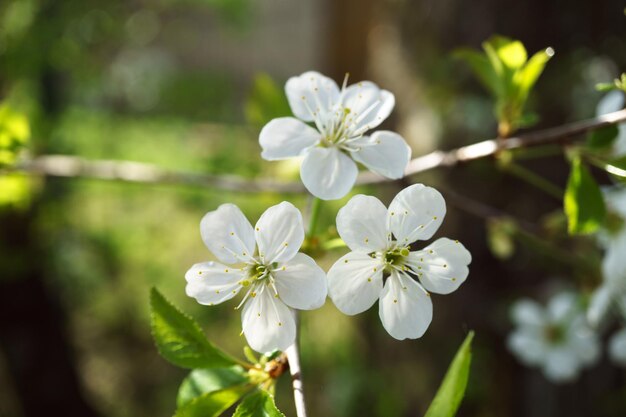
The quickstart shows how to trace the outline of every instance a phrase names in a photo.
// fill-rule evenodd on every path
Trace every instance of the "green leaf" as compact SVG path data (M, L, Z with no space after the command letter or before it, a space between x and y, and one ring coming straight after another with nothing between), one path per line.
M455 356L439 388L435 397L427 411L424 417L452 417L456 414L464 395L468 380L470 370L471 358L471 343L475 333L472 330L467 336Z
M501 62L508 68L515 70L522 67L527 62L527 52L522 42L504 37L495 35L488 42L494 49Z
M249 384L246 384L204 394L196 398L177 410L175 417L217 417L237 402L247 392L251 390L253 386Z
M606 127L592 131L588 136L586 144L588 148L594 149L598 149L607 148L611 146L617 138L619 134L619 128L615 125L611 125Z
M570 234L587 234L595 232L603 222L606 214L605 204L600 189L588 170L582 163L580 158L575 158L572 162L571 170L564 197L564 211L568 220L568 230Z
M501 88L500 80L489 60L486 56L478 52L468 49L462 48L464 49L459 49L454 53L454 57L466 61L480 82L496 97L498 96Z
M240 403L232 417L285 417L283 413L278 410L275 405L273 396L266 391L262 390L258 390L247 397Z
M217 348L208 341L198 324L192 319L180 311L165 299L154 287L151 292L151 324L153 337L160 354L171 363L184 368L205 368L228 367L236 364L236 360Z
M514 75L514 81L518 87L518 98L522 103L525 102L529 94L539 77L542 73L547 63L554 54L553 48L546 48L545 50L535 53L522 69L521 69Z
M192 371L183 381L178 391L177 406L180 408L194 399L204 394L249 382L247 374L243 368L239 365L227 368L197 369Z

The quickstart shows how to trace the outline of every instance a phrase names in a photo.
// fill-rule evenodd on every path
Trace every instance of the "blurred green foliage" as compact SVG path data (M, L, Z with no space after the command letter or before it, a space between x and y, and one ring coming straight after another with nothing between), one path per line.
M6 167L15 163L19 153L27 144L30 134L30 130L28 122L24 115L15 111L6 103L0 106L0 168Z
M571 234L589 234L595 232L603 224L606 214L606 209L602 193L599 187L591 174L578 156L572 161L570 174L564 196L564 210L568 220L568 229Z
M482 43L484 54L468 49L461 49L456 51L456 56L466 61L482 84L486 87L495 100L495 114L499 123L498 130L500 137L507 137L514 133L518 128L532 125L538 120L537 115L525 112L525 107L528 97L549 59L555 54L551 47L538 52L528 59L527 52L521 41L511 39L497 35Z

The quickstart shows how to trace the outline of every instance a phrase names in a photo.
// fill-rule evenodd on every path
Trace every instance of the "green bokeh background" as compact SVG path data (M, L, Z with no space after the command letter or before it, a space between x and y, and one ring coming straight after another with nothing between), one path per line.
M450 56L453 49L464 46L476 47L495 32L522 40L531 52L551 45L556 51L529 104L541 117L540 128L592 116L600 94L593 89L596 82L608 82L626 68L626 22L621 1L590 2L549 0L464 2L349 0L345 1L159 0L125 2L116 0L8 0L0 4L0 98L28 117L32 134L27 155L64 154L93 159L140 161L179 171L298 180L297 164L263 162L258 144L259 128L271 118L290 114L281 88L288 77L315 68L340 80L350 71L352 80L371 79L398 95L398 109L383 127L402 131L418 155L434 148L450 148L496 135L491 101L466 68ZM160 359L151 341L148 320L148 291L153 285L202 324L210 339L231 353L240 355L245 342L233 303L211 308L200 306L184 294L184 273L191 264L211 258L199 236L198 224L204 213L227 201L239 205L253 223L268 206L287 199L306 212L306 195L250 194L190 186L132 184L84 179L45 178L12 174L0 179L0 417L34 416L50 409L67 414L119 417L168 416L174 412L177 387L186 373ZM535 251L520 248L508 262L497 260L488 249L484 221L468 212L461 201L448 201L448 217L438 235L461 239L474 255L470 278L454 295L434 297L434 322L422 340L398 342L387 335L380 325L376 309L355 317L342 316L329 301L320 311L302 313L302 352L306 388L311 416L420 416L425 411L455 351L469 329L476 329L475 354L468 395L458 416L623 416L626 412L625 374L604 360L576 383L556 388L535 371L524 368L504 349L510 302L520 296L544 297L553 289L546 279L559 275L562 286L573 286L576 272ZM534 223L561 204L505 174L490 160L425 174L413 179L466 195ZM560 156L530 164L532 169L563 186L568 167ZM332 236L335 213L349 197L322 206L321 231ZM387 203L404 184L392 183L352 191L375 194ZM288 379L280 381L276 404L289 416L294 415ZM344 251L337 249L318 261L326 270Z

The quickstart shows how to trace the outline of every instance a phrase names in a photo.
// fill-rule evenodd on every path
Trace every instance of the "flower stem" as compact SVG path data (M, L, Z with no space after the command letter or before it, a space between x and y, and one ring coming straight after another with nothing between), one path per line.
M299 319L297 309L294 313L296 322L296 339L293 345L287 348L285 352L287 356L289 365L290 372L292 379L292 384L294 395L294 401L296 409L296 413L297 417L307 417L301 372L299 349Z
M306 236L309 241L314 238L317 230L319 216L321 204L322 200L314 196L311 205L308 229Z

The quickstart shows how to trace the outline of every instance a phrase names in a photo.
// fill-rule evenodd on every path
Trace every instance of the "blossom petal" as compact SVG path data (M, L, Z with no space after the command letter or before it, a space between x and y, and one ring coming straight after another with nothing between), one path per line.
M587 312L587 319L590 325L594 327L597 327L609 311L613 298L613 294L610 287L605 284L595 290L591 296Z
M339 259L328 271L328 286L329 296L340 311L348 315L355 315L367 310L374 304L379 297L383 288L382 276L383 266L380 260L371 257L364 253L350 252Z
M388 178L395 179L402 178L411 157L411 149L403 138L399 134L389 131L377 131L370 137L364 137L350 143L351 146L356 146L359 150L351 153L353 158L364 165L370 170Z
M433 188L425 186L422 184L414 184L399 192L390 204L387 216L389 227L400 244L408 244L418 240L425 240L430 239L440 226L446 213L446 209L445 202L441 194Z
M243 277L242 271L238 268L234 269L228 266L215 262L196 263L186 272L185 277L187 282L186 289L186 294L191 297L196 299L200 304L207 305L213 305L221 303L234 297L239 291L241 287L239 283Z
M232 204L224 204L219 206L217 210L209 212L202 218L200 225L201 235L205 244L212 253L222 262L229 264L245 261L250 259L254 252L255 246L255 240L253 230L251 225L245 216L237 206Z
M290 307L302 310L311 310L319 308L324 304L327 296L327 285L326 274L316 263L311 257L302 253L297 253L293 258L286 263L278 265L276 271L272 274L275 280L275 284L280 298L284 303Z
M432 321L432 302L430 296L419 283L394 271L385 283L379 302L379 315L384 327L391 336L399 340L420 338L425 332Z
M547 319L543 308L536 301L529 299L522 299L514 304L511 310L511 314L513 322L520 326L533 328L535 329L542 328L546 325Z
M258 352L263 353L270 352L277 349L284 350L295 342L296 329L294 317L293 313L280 299L276 298L272 292L267 286L263 286L261 291L247 301L244 306L242 313L242 319L243 331L251 348Z
M617 332L611 337L609 341L609 345L608 349L609 355L612 361L622 366L626 366L626 327Z
M339 89L336 83L331 79L315 71L309 71L298 76L289 78L285 86L286 94L292 111L295 116L304 121L309 122L315 120L314 112L327 111L335 105L339 99Z
M511 352L517 356L520 360L522 362L528 365L537 365L543 363L548 351L548 347L543 339L539 329L535 329L531 330L527 329L519 329L509 335L507 339L507 346Z
M291 117L275 118L267 123L260 132L259 140L262 150L261 157L266 160L281 160L300 156L304 150L316 144L321 138L320 133L300 120Z
M583 315L579 315L571 321L567 336L568 340L568 348L572 350L576 355L580 364L584 366L590 365L596 361L600 355L600 351L598 339L595 333L588 325Z
M565 323L570 321L573 313L575 313L578 307L577 302L578 302L577 298L573 293L565 292L553 296L548 303L547 307L547 311L550 317L550 320L555 323Z
M307 152L301 167L301 178L306 188L315 196L324 200L332 200L342 198L350 191L354 184L358 173L357 167L354 161L336 148L324 148L319 147L311 149Z
M361 129L364 132L374 128L381 124L389 115L393 109L395 104L395 96L389 91L380 89L375 83L368 81L364 81L351 85L344 90L342 103L343 107L350 110L349 116L357 129Z
M386 229L386 217L387 209L376 197L361 195L360 194L351 198L346 205L339 210L336 221L337 229L340 236L351 250L369 253L383 250L388 246L388 233Z
M460 242L445 238L441 238L436 241L421 251L411 252L409 255L407 265L417 274L422 285L429 291L440 294L448 294L456 290L465 280L469 274L469 270L467 266L471 261L471 255Z
M294 257L299 250L304 240L304 230L302 218L300 211L292 204L288 202L283 202L267 209L259 219L255 227L255 235L258 246L260 258L267 264L275 262L284 262Z
M543 370L545 376L554 383L561 383L573 381L578 375L580 369L580 365L574 353L566 348L560 348L549 351L544 361Z
M606 252L602 262L602 266L603 276L606 282L616 291L618 291L623 294L626 290L626 257L623 255L626 254L626 231L622 231L616 238L612 240Z
M625 100L624 93L620 91L614 90L604 95L597 105L596 110L596 115L599 116L609 113L618 111L624 108Z

